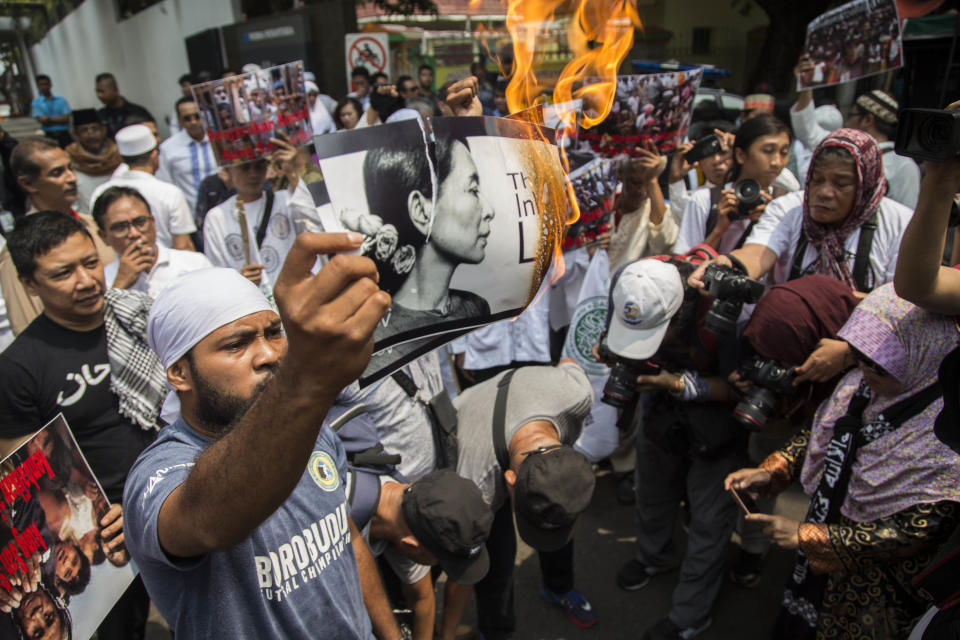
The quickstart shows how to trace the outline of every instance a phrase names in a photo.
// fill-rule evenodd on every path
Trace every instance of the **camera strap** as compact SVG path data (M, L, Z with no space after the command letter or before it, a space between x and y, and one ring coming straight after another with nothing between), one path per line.
M868 293L872 290L867 279L870 263L870 256L877 227L877 213L875 212L869 219L862 224L856 254L854 260L854 266L852 274L854 281L859 291ZM801 224L800 235L792 262L788 280L794 280L804 275L803 258L809 242Z
M258 249L261 248L265 237L272 212L275 196L272 190L267 190L265 196L266 197L264 213L256 234L256 240Z
M517 369L513 369L506 372L498 383L497 395L495 401L492 424L492 431L494 451L502 473L510 468L509 454L505 436L506 406L510 382Z
M704 238L708 237L716 226L718 221L718 207L722 193L722 187L718 186L710 188L710 204L708 216L706 221Z

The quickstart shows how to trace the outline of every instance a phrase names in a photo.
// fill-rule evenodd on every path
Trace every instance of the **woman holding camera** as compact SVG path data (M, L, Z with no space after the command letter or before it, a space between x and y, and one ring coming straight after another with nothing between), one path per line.
M727 183L723 189L717 187L700 189L691 196L684 213L674 251L682 254L698 244L705 243L724 253L737 249L742 245L763 213L767 202L771 200L770 189L787 164L791 142L786 125L771 115L763 115L752 118L743 124L737 133L733 145L733 165L727 176Z
M849 343L858 366L843 377L832 395L819 407L810 430L804 430L755 468L739 470L725 478L726 489L776 495L798 478L812 499L804 523L778 516L751 514L746 520L763 524L765 531L779 547L798 550L773 638L904 638L928 604L927 595L910 584L960 522L960 457L936 439L932 424L943 403L936 376L937 363L958 343L953 320L923 310L896 296L891 284L880 287L860 303L838 335Z

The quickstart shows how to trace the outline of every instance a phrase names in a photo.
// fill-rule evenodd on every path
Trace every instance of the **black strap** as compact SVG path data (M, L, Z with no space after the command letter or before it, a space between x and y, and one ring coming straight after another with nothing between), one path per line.
M404 391L410 398L416 398L419 392L419 388L412 378L403 371L399 370L390 375L391 377Z
M888 423L897 428L926 409L942 395L942 390L938 381L920 391L883 410L882 414Z
M739 249L744 245L745 241L749 236L756 223L755 221L751 221L739 239L734 249Z
M859 291L867 293L872 290L868 278L870 262L870 255L877 227L877 216L876 211L869 219L862 224L855 257L852 276ZM801 224L800 235L794 255L788 280L794 280L804 275L802 261L808 245L808 240Z
M492 424L493 445L497 460L502 472L510 468L508 449L505 434L506 404L509 391L509 384L517 369L513 369L506 372L499 382L494 408Z
M704 239L706 239L714 229L716 227L718 220L718 207L722 192L722 187L718 186L710 188L710 205L705 227L705 232Z
M256 240L258 248L262 248L262 244L264 240L272 212L274 201L274 194L272 190L266 190L266 198L265 209L262 220L258 228L256 236Z

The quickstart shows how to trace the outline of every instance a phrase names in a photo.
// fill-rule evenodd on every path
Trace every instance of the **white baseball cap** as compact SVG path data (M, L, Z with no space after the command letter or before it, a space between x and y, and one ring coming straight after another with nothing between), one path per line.
M645 360L651 357L658 351L670 321L683 303L684 289L680 273L674 265L656 259L642 259L626 265L615 275L610 291L606 342L610 350L623 357L634 360Z
M119 154L124 157L136 157L147 153L153 150L157 145L156 139L152 131L147 126L140 124L127 126L121 129L116 133L115 140Z

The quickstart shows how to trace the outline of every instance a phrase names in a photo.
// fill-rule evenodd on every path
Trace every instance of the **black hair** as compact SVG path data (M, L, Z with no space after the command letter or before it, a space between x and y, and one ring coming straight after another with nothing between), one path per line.
M45 80L52 83L52 81L49 75L43 74L37 74L35 77L35 82L38 83L42 80Z
M396 83L397 88L399 89L401 85L405 82L409 81L411 82L415 82L411 76L407 75L402 75L397 78Z
M121 155L122 160L131 167L136 167L145 165L149 161L150 157L157 147L156 147L145 153L134 156L129 156Z
M345 128L340 118L340 113L343 107L347 105L348 103L353 105L360 118L364 116L364 110L362 105L358 99L351 97L347 97L340 100L337 104L332 115L335 123L338 129L343 129Z
M80 561L80 567L74 579L69 582L57 581L62 587L67 597L78 595L84 591L89 583L91 575L91 563L79 546L71 542L64 542L64 544L69 544L74 547Z
M389 76L385 73L381 71L376 73L371 76L375 79L383 78L381 79L385 82L389 81Z
M62 212L46 210L34 213L21 219L8 238L8 249L19 277L32 279L37 268L36 257L45 255L65 242L68 238L77 233L82 233L93 242L92 236L81 222L70 215Z
M433 199L433 184L430 164L426 149L420 145L412 149L402 141L394 142L387 141L382 145L371 149L365 154L363 166L365 192L369 211L390 221L396 227L398 236L397 246L413 245L418 252L425 238L411 220L408 209L408 197L414 190L418 191L428 200ZM452 170L452 152L457 141L467 146L465 138L450 134L438 136L432 146L438 189ZM407 274L397 274L389 261L378 260L373 248L366 255L376 262L379 271L381 288L393 294L407 277Z
M746 153L752 145L761 137L786 133L789 139L789 130L783 122L770 114L761 114L750 119L742 124L735 137L734 148L739 149ZM728 182L735 182L740 176L742 167L736 159L735 152L733 156L732 166L726 178Z
M822 149L815 155L811 159L809 173L811 173L817 168L821 166L825 163L832 160L841 160L856 165L856 160L852 154L846 149L838 146L830 146Z
M178 84L182 84L185 82L192 84L194 84L194 79L191 74L187 73L180 76L178 80Z
M505 79L498 79L494 86L494 93L504 93L505 95L508 85L508 81Z
M431 71L431 73L434 73L434 69L431 65L424 63L425 64L421 64L418 68L418 76L421 70L427 69Z
M108 72L104 72L97 75L95 79L95 84L99 84L102 80L111 80L115 86L117 85L116 78L112 73Z
M698 343L697 334L699 323L699 310L702 297L699 291L687 283L688 278L696 269L697 265L677 257L671 257L666 262L677 268L683 285L684 293L683 300L678 310L671 319L669 324L670 330L658 351L658 355L668 367L685 368L691 368L694 364L689 353L690 346Z
M125 117L122 124L121 128L137 124L152 123L156 125L156 120L142 115L137 113L133 113Z
M354 67L351 71L351 78L360 77L362 76L368 80L370 79L370 73L368 69L364 66L360 65L361 66Z
M93 205L92 215L99 229L106 231L104 224L104 218L108 209L113 203L122 198L129 197L139 200L144 206L149 214L153 215L149 204L142 194L134 188L123 186L112 186L103 191L97 198Z
M195 99L191 96L183 96L175 102L175 110L179 118L179 105L187 103L196 103Z
M40 175L41 167L34 159L34 153L59 148L59 143L49 138L37 136L24 139L13 150L10 157L10 170L15 178L24 177L31 181L36 180Z

